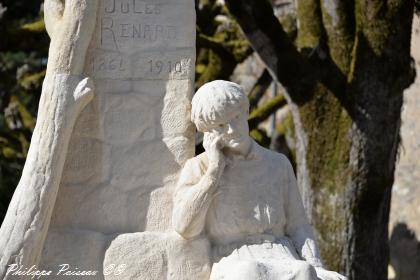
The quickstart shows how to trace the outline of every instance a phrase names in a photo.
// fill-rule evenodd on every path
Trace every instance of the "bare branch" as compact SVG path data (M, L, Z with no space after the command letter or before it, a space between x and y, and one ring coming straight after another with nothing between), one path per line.
M354 1L338 0L325 1L323 0L299 0L297 9L299 25L297 43L299 49L302 53L307 55L312 67L313 74L318 81L322 83L344 104L350 103L346 94L347 78L347 74L350 67L352 43L353 37L352 27L347 25L351 23L350 16L344 15L345 19L340 18L343 7L352 7ZM349 10L353 12L354 8ZM340 30L334 30L335 27Z
M327 34L327 39L331 58L336 66L340 69L342 73L348 73L352 59L351 52L354 43L355 29L356 28L355 23L354 13L350 13L347 11L355 11L354 2L346 0L337 0L331 1L321 0L322 8L322 17L325 30Z
M250 130L254 129L255 128L262 122L268 118L271 114L275 112L280 108L288 104L287 103L287 102L282 94L276 96L272 98L268 101L252 112L251 113L248 122Z
M267 69L265 69L253 87L248 96L249 97L250 109L251 112L257 107L258 103L264 94L271 83L272 82L272 78L270 74Z
M223 41L214 39L215 38L202 34L204 33L198 33L197 36L197 45L201 47L204 47L209 48L218 53L225 52L227 52L224 47L223 45Z
M299 23L297 42L298 48L301 49L307 48L311 49L315 48L319 45L321 40L324 35L323 25L319 0L297 0L297 16Z
M299 103L303 103L309 98L308 94L316 79L315 71L313 71L311 66L305 58L303 58L289 39L278 20L275 16L270 2L266 0L248 0L244 1L226 0L225 2L231 13L235 17L254 50L256 51L269 70L284 87L294 102Z

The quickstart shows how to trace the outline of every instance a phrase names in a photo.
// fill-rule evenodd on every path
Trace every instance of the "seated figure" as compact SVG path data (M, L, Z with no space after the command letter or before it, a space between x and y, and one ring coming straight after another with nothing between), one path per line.
M205 152L187 161L182 171L174 194L173 227L184 238L190 240L205 236L210 242L212 263L211 280L231 280L235 279L248 280L269 279L276 280L299 279L303 280L330 279L338 280L347 278L337 273L324 269L314 239L311 226L307 220L291 164L284 155L266 149L260 146L249 137L248 119L249 107L248 99L238 84L225 81L213 81L202 86L197 92L192 101L192 120L199 131L204 132L204 142Z

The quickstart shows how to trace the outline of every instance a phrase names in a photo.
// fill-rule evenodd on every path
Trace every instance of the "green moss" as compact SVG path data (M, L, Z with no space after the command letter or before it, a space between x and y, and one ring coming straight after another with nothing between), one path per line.
M286 105L287 103L283 95L282 94L274 97L273 97L257 108L251 112L249 119L248 118L249 125L251 129L256 128L259 123L267 119L269 116L280 108Z
M16 157L16 153L12 148L8 147L4 147L2 151L3 155L6 159L14 158Z
M244 61L252 52L252 50L247 40L237 39L239 40L234 40L230 41L227 45L228 49L232 54L235 60L239 63Z
M388 164L393 158L386 155L381 136L390 134L381 133L385 120L391 120L388 126L398 129L392 118L392 114L399 115L399 97L403 87L397 84L407 73L409 63L407 59L410 17L412 13L410 1L399 0L381 1L355 0L353 9L338 9L337 18L333 18L323 10L323 22L327 37L323 37L322 25L318 23L318 14L313 11L319 1L302 1L298 3L300 28L298 36L298 44L300 48L316 46L320 40L326 38L328 46L320 45L322 50L329 50L333 64L325 63L319 70L332 66L326 73L334 73L327 77L329 81L340 80L342 73L347 79L347 83L328 84L328 88L319 81L313 89L311 99L299 107L303 131L307 141L305 157L310 189L311 214L318 233L321 251L328 268L335 270L345 268L343 261L350 261L346 265L366 270L366 264L355 263L354 259L344 259L349 245L356 250L349 253L358 261L368 261L369 256L366 244L372 235L360 229L376 215L378 227L384 226L387 215L387 193L390 189L390 180L382 165L370 162L372 158ZM365 121L371 123L359 123L359 129L370 128L362 131L367 144L363 140L352 138L352 127L354 123L347 110L351 111L357 121L367 116L354 109L356 100L358 105L364 108L369 116ZM360 141L360 154L354 154L360 161L360 166L350 166L351 141ZM380 108L388 108L386 117L382 116ZM351 1L337 1L344 5L353 5ZM366 240L356 241L348 238L362 238ZM385 236L383 229L378 229L378 233ZM374 131L373 127L378 127L380 131ZM386 124L386 130L393 133ZM384 260L379 258L378 265ZM337 66L341 72L335 71ZM373 156L385 157L377 159ZM356 175L351 172L361 172ZM357 184L357 191L353 188ZM313 22L315 26L309 26Z
M198 33L197 40L198 52L197 56L196 83L197 88L207 82L217 79L223 79L228 80L237 64L243 61L252 53L252 49L240 30L239 26L230 16L225 9L224 9L214 1L205 1L200 3L202 7L198 12ZM226 20L220 21L215 19L217 15L223 15Z
M282 135L287 139L292 139L291 141L295 142L295 129L293 121L293 117L291 113L292 112L289 112L282 122L279 123L276 128L277 132L278 135ZM293 161L296 162L296 150L294 146L289 146L288 149L289 147L290 154ZM289 141L286 142L289 144Z
M289 38L292 42L296 40L298 30L297 27L297 20L295 15L293 14L287 14L278 18L284 30L287 34Z
M363 34L367 41L369 46L377 56L381 56L384 52L390 36L398 30L398 15L403 5L406 5L405 1L397 0L399 1L386 1L388 2L376 1L371 3L359 0L360 1L356 1L356 14L357 30Z
M318 236L319 236L318 241L320 248L321 254L328 268L332 270L338 270L341 266L341 262L343 255L343 244L344 240L338 240L337 235L331 234L335 232L343 232L346 226L346 219L343 213L344 198L339 195L330 193L326 191L322 191L317 194L316 202L317 206L313 214L316 221Z
M195 68L197 74L199 75L203 73L204 73L205 69L206 69L206 65L202 64L197 64L196 66L196 70Z
M239 63L245 59L252 53L252 49L248 41L244 36L241 31L239 26L236 21L229 19L229 22L223 25L223 27L217 30L213 37L215 41L222 45L226 50L232 54L235 60Z
M271 138L267 136L266 132L264 130L260 129L254 129L250 131L250 136L259 144L264 147L269 148L271 142Z
M26 24L22 26L22 29L25 30L33 32L41 33L45 32L45 23L43 19L40 19L36 21L35 22Z
M32 115L30 113L25 106L22 105L22 103L19 103L18 109L19 111L20 116L21 116L24 127L29 129L32 131L35 127L36 121ZM24 138L20 137L21 143L24 145L26 145L28 141ZM22 150L26 150L25 148Z
M350 140L348 136L352 124L352 120L332 93L325 87L321 84L317 84L314 90L314 98L309 102L300 108L302 122L308 138L307 154L307 166L313 192L313 205L312 214L320 239L320 245L323 257L330 268L336 269L340 267L342 245L344 244L344 240L340 240L340 236L336 234L330 234L345 231L346 223L346 216L344 204L344 196L349 170L349 166Z
M278 109L279 104L284 104L285 100L284 96L282 95L275 95L277 96L271 98L262 105L254 110L250 113L250 119L268 117L277 107Z
M300 49L307 48L312 48L318 45L323 33L323 29L320 9L319 5L319 1L315 0L299 0L297 7L297 12L299 23L299 27L297 40L297 44Z
M41 70L43 71L33 73L29 73L20 78L18 82L24 89L40 88L42 84L42 82L45 76L46 72L46 70Z
M353 47L351 51L351 60L348 73L347 76L347 82L348 84L352 83L355 77L355 72L357 60L357 56L359 44L359 34L356 34L354 43Z
M321 7L323 27L324 27L326 34L326 39L328 43L328 49L330 53L330 56L335 64L340 69L343 74L347 74L351 61L351 48L352 50L355 31L355 23L354 14L349 12L350 11L354 10L354 3L351 1L334 1L334 5L329 1L321 0Z
M294 129L292 114L290 112L285 119L280 123L277 125L276 129L278 134L283 135L285 135L293 131Z
M196 88L200 87L204 84L210 81L216 80L217 79L222 75L223 65L222 60L217 54L210 50L208 53L208 63L205 67L203 72L202 73L198 78L196 82Z

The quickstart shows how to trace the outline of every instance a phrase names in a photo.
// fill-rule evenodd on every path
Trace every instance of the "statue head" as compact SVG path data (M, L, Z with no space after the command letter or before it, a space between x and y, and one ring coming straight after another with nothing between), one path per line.
M235 83L221 80L217 80L205 84L197 91L192 101L192 110L191 119L199 131L204 132L204 139L203 144L205 148L210 141L215 137L220 136L225 148L231 151L243 153L249 150L250 139L249 134L248 120L249 110L249 103L248 98L239 85Z

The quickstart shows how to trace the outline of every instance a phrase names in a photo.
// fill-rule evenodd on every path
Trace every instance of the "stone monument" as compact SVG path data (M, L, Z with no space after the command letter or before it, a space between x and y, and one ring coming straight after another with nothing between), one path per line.
M172 225L173 232L163 233L130 233L121 235L112 242L107 250L104 265L108 266L114 262L127 264L129 268L118 277L106 277L106 279L179 279L242 280L343 280L347 278L335 272L326 270L323 266L313 234L305 213L291 164L284 155L265 149L252 140L249 135L248 120L249 101L238 84L225 81L213 81L202 86L197 92L192 101L192 113L191 118L198 130L204 133L204 144L205 152L188 160L182 170L173 197Z
M69 264L74 269L101 272L95 277L85 279L102 279L102 264L106 249L110 242L121 233L149 231L166 231L170 229L173 190L181 167L186 160L194 155L194 129L189 119L194 80L195 48L195 2L191 0L46 0L44 6L46 28L51 38L47 75L44 83L37 122L24 171L0 231L0 279L5 279L8 265L17 264L23 268L33 265L55 272L59 264Z
M214 81L203 86L195 95L191 105L195 56L195 21L194 0L45 0L45 20L51 43L47 73L43 88L37 122L24 170L0 231L0 278L5 279L30 279L41 275L45 279L70 279L139 280L271 280L341 280L346 278L337 273L324 269L300 197L291 165L285 156L262 148L249 137L248 120L248 98L237 84L224 81ZM204 135L205 153L194 157L194 124Z

